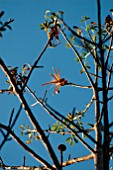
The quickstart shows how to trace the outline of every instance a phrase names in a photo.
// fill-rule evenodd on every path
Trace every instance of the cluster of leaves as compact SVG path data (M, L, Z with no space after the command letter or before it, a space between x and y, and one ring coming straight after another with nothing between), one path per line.
M59 16L63 18L63 14L65 14L61 11L54 13L55 12L51 13L48 9L45 13L45 19L47 20L39 25L41 30L44 30L48 33L50 33L53 27L57 27L56 26L60 28L61 24L60 26L60 23L57 18Z
M65 120L62 121L66 124L65 125L59 122L57 122L54 124L53 125L51 128L51 132L52 131L58 134L63 135L67 135L70 137L67 137L66 142L69 143L70 146L72 146L76 143L78 142L78 141L75 135L70 132L72 131L68 131L67 127L66 126L66 125L70 126L74 131L79 133L74 125L71 125L71 121L72 122L81 129L81 131L83 130L83 126L82 126L83 124L81 120L81 119L83 116L82 112L75 112L75 107L72 112L71 114L70 111L67 115ZM84 137L86 136L82 135L83 138L86 138Z
M47 133L47 137L49 137L51 133L53 133L63 135L68 135L68 137L66 139L66 143L67 143L71 146L72 146L79 141L77 139L76 137L72 132L67 129L66 125L70 126L73 129L78 133L81 133L84 128L83 129L83 124L81 120L81 119L83 116L82 112L81 111L79 112L75 112L75 108L74 108L72 113L68 113L66 117L66 120L62 120L65 124L65 125L60 122L57 121L57 122L52 125L52 128L49 124L47 130L43 130ZM40 140L38 133L34 130L30 128L30 125L21 125L20 127L21 131L21 135L23 136L25 135L29 138L26 140L26 144L28 144L32 143L35 138L36 141ZM71 126L71 122L72 122L82 130L80 132L78 131L77 130L72 124ZM82 132L82 137L85 138L85 136Z
M28 125L22 125L20 126L21 132L22 137L23 135L27 135L28 136L28 140L26 140L26 144L30 144L33 140L34 139L37 141L40 139L37 132L34 130L35 131L31 130L29 123Z
M40 24L41 28L41 30L45 30L47 33L47 34L49 38L52 32L52 28L56 27L56 25L58 29L66 30L64 29L66 29L64 25L63 26L59 20L59 17L63 22L63 14L65 14L61 11L51 13L50 11L46 11L45 15L46 21L44 23ZM87 48L86 47L84 43L86 43L83 40L77 41L77 37L74 35L72 35L70 39L72 44L75 46L77 46L82 49L81 52L80 57L81 55L81 57L84 62L85 67L88 69L90 69L90 67L88 63L86 56L85 58L86 54L90 51L85 49L88 49L86 48L90 49L91 50L93 48L92 44L86 44L87 46ZM82 18L81 22L85 22L86 27L85 30L86 31L87 31L90 36L90 38L91 38L93 42L95 38L95 43L96 41L96 35L95 35L97 32L97 24L95 22L91 22L91 25L86 24L86 21L90 19L90 18L86 16L87 17L82 17ZM77 26L73 26L73 29L76 30L77 34L83 36L83 30L82 30L78 27ZM70 46L67 42L65 46L69 48ZM84 71L83 67L80 71L80 73L83 73ZM89 33L91 30L93 35L92 35ZM79 62L78 58L75 59ZM50 45L53 47L53 46L56 47L56 44L55 46L53 45L54 46ZM58 42L57 46L59 44ZM60 31L59 32L60 34Z
M22 88L22 86L25 82L27 80L26 71L30 69L30 67L28 67L25 63L22 67L22 69L21 73L18 73L18 67L14 67L8 66L7 68L9 69L10 73L13 77L14 80L19 87ZM6 83L10 84L8 88L8 94L14 93L13 88L9 80L7 80Z
M46 12L45 16L46 20L45 22L40 24L41 30L45 30L47 34L49 40L50 37L51 39L51 40L49 44L51 48L53 48L59 45L60 43L59 35L60 33L60 24L56 18L55 16L57 15L61 15L62 14L63 16L63 12L54 13L50 13L50 11L46 11Z
M86 38L86 35L88 39L92 42L96 43L98 45L99 40L98 37L98 24L94 21L90 21L90 17L86 16L83 16L81 21L79 22L84 23L84 26L80 28L76 26L73 26L73 27L77 34L83 37L84 37L84 33ZM78 39L78 37L74 35L73 34L70 38L70 40L73 45L74 46L79 49L79 54L81 58L84 63L84 66L88 69L92 68L90 67L88 59L90 55L95 47L92 43L88 43L86 42L82 39ZM101 25L102 36L103 42L111 33L112 35L113 27L113 20L111 16L109 15L107 15L103 24L104 25ZM103 43L103 45L102 47L104 51L109 50L109 48L107 44ZM82 73L84 72L84 68L83 67L80 71L80 73ZM67 42L66 47L69 48L70 48L70 46ZM76 56L75 60L78 62L79 62L79 60ZM113 10L111 9L112 14L113 16ZM100 65L99 62L98 65ZM112 51L112 48L111 49Z
M8 21L4 22L2 22L1 19L5 13L3 12L5 11L1 11L0 14L0 37L2 37L2 33L5 31L6 31L7 28L11 30L13 29L11 27L10 24L11 23L15 20L10 18Z

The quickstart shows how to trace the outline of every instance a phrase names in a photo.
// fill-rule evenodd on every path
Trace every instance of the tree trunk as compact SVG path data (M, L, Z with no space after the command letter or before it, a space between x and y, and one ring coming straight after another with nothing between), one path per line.
M95 170L104 170L103 165L103 156L102 141L102 131L101 133L102 127L100 119L99 121L100 117L100 109L99 96L97 87L97 83L96 85L96 88L94 94L95 92L95 123L96 121L95 128L95 138L98 143L98 144L95 145L95 149L96 153L94 157L94 162Z

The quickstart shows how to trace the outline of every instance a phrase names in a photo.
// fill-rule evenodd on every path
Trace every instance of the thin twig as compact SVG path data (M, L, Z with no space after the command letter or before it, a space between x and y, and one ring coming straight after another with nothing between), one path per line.
M10 128L12 121L12 120L14 113L14 108L13 108L11 113L9 121L9 125L8 125Z
M113 96L112 96L108 98L108 101L113 99Z
M14 119L14 120L10 126L11 130L13 128L20 114L22 107L22 105L20 105L19 109ZM0 151L1 149L7 140L9 135L9 132L7 132L7 133L4 137L4 139L0 145Z
M110 43L107 55L106 55L105 68L107 69L109 57L110 57L110 54L113 41L113 35L110 40Z
M69 82L68 82L64 85L74 86L80 88L92 89L92 86L84 86L73 83Z
M107 86L107 90L109 90L110 82L111 82L111 78L113 67L113 62L112 62L109 75L108 78Z
M86 107L82 112L84 115L86 112L89 108L93 102L94 100L94 95L93 95L90 101L86 106Z
M13 91L11 90L5 89L1 89L0 92L2 94L5 92L11 93Z
M22 88L22 92L23 91L28 82L29 79L34 69L35 68L36 68L39 61L46 50L51 40L51 38L49 39L48 40L45 45L42 51L32 66L29 72L27 79Z

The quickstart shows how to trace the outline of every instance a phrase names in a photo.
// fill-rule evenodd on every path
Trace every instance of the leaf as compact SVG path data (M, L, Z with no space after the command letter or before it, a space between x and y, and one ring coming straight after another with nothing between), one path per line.
M0 33L0 37L2 37L2 33Z
M85 139L86 137L86 136L83 132L82 134L82 138Z
M24 134L23 130L20 134L21 134L22 137Z
M26 130L25 135L28 135L32 132L27 131Z
M71 147L72 146L73 146L75 142L73 136L69 137L66 139L66 143L69 143Z
M50 12L50 10L46 10L45 14L51 13Z
M95 30L96 30L97 26L93 25L87 25L85 30L87 31L91 30L92 32L93 34Z
M22 67L22 74L26 74L26 71L30 69L30 68L26 66L26 65L25 63Z
M70 138L69 136L66 140L66 143L69 143L70 142Z
M13 91L13 87L11 86L9 86L8 89L9 91Z
M74 145L74 141L71 137L70 144L70 146L73 146Z
M10 29L11 31L12 29L10 25L6 25L6 27Z
M0 31L6 31L6 28L2 27L1 26Z
M0 13L0 18L5 14L4 10L3 12L2 10Z
M46 27L41 27L40 30L44 30L45 28Z
M4 25L3 24L0 20L0 25Z
M20 129L24 130L24 129L23 125L20 125Z
M57 131L58 129L58 122L57 122L53 125L52 129L53 131Z
M78 141L75 137L73 138L75 143L78 143Z
M79 36L82 32L82 30L76 26L73 26L73 27L76 31L78 35L79 33Z
M32 142L31 138L30 140L26 140L26 144L30 144Z
M14 21L15 20L11 18L8 20L8 24Z
M93 41L95 42L96 40L96 35L93 35L91 36Z
M30 125L28 123L26 126L26 129L30 129Z
M91 17L85 16L85 20L89 20L90 18Z
M51 13L50 12L48 9L45 13L44 17L46 18L50 17L47 15Z
M87 62L83 64L85 65L84 66L89 69L91 68L88 64L88 62ZM80 71L81 74L85 71L83 67Z
M29 133L28 136L29 139L33 138L32 137L32 133Z
M83 67L80 71L81 75L84 71L84 68Z
M59 14L63 15L65 13L62 11L58 11L57 13L59 16Z
M86 125L92 126L90 127L94 127L94 125L89 123Z
M87 65L86 67L89 69L91 69L91 67Z
M56 16L56 13L54 12L52 12L51 15Z
M110 9L110 11L112 14L113 17L113 9Z
M66 48L70 48L70 44L68 43L66 43Z
M35 140L38 141L40 139L38 135L34 135Z
M90 19L91 18L87 16L83 16L81 21L79 22L85 22L85 21Z

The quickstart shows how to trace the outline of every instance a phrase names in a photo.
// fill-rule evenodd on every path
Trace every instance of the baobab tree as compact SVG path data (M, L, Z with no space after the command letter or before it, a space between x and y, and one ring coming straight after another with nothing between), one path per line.
M16 96L21 104L17 113L14 118L14 109L12 109L8 125L1 122L0 125L0 130L3 136L0 147L0 150L9 139L9 135L36 160L42 164L42 167L38 167L32 166L33 169L44 169L59 170L66 169L67 166L71 166L76 163L92 159L94 160L94 170L110 170L110 160L113 154L113 148L112 144L113 138L113 134L112 130L113 126L113 121L110 117L111 111L109 108L109 103L111 103L113 98L113 87L112 83L113 63L112 59L113 47L112 43L113 41L113 17L112 19L113 10L110 8L110 15L108 14L102 22L101 19L101 7L100 0L97 0L97 22L92 20L87 16L82 17L81 23L84 24L84 29L75 25L71 28L66 22L64 18L65 14L61 11L56 12L46 11L44 22L40 24L40 28L46 32L47 36L47 41L41 52L32 64L23 64L21 71L18 66L9 66L7 62L2 58L0 58L0 66L3 72L6 76L6 81L8 86L7 90L3 87L0 91L1 95L8 93L8 99L13 94L15 99ZM52 80L49 79L49 72L48 75L48 81L40 84L41 88L45 90L43 96L39 97L29 86L29 82L35 69L35 77L42 67L39 64L45 53L48 48L56 49L61 44L61 39L66 42L66 47L73 51L76 62L81 66L80 73L80 77L83 73L87 79L88 85L78 84L61 75L62 71L53 67L53 71L50 75ZM48 102L48 92L45 88L51 84L53 88L53 95L60 95L61 91L64 87L80 89L85 89L86 95L91 94L91 99L83 110L77 111L74 105L72 111L65 115L59 111L52 104ZM88 150L89 154L81 157L77 157L76 152L73 158L67 155L67 158L64 162L64 153L66 150L66 145L58 142L58 147L59 155L57 155L51 142L51 136L55 136L59 135L65 138L70 147L74 147L74 143L81 143L82 147ZM38 120L33 110L38 104L48 115L48 119L50 118L54 119L54 123L48 124L46 130L41 125L41 121ZM29 138L25 141L23 141L20 136L17 135L13 129L20 114L23 108L29 120L29 125L20 125L21 133L23 136ZM47 151L51 159L50 163L44 156L40 156L40 154L30 147L34 140L40 141ZM4 31L8 28L11 29L11 23L15 20L11 19L3 23L1 21L0 36L2 36ZM23 166L6 166L2 158L1 159L1 168L17 168L15 169L23 168L30 169L31 167L26 167L24 158ZM92 120L88 120L87 125L84 125L84 120L87 116L87 111L91 112ZM30 105L26 96L27 92L35 100L34 104ZM3 10L0 14L0 18L2 18L4 14ZM69 94L67 98L71 98Z

